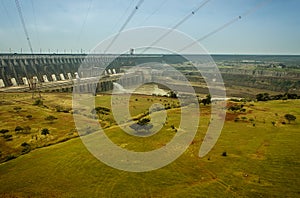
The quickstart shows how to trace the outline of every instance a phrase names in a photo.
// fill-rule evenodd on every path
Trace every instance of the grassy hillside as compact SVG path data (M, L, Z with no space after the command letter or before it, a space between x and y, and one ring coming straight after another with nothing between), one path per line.
M34 150L15 159L0 164L0 197L7 197L140 197L246 197L257 197L261 196L268 197L298 197L300 193L299 187L300 183L300 147L298 142L300 135L299 131L300 125L300 100L289 100L287 101L278 101L239 103L230 102L227 106L244 105L245 112L235 111L228 111L225 124L221 135L217 143L205 158L198 158L198 154L202 139L206 131L209 118L209 107L201 107L201 117L199 130L194 140L186 152L174 162L163 168L154 171L142 173L132 173L114 169L100 162L89 153L78 137L65 142ZM139 141L124 133L116 126L108 126L105 131L112 141L121 146L126 143L125 149L140 151L155 149L161 146L162 142L167 142L172 138L175 132L171 129L171 125L178 125L178 108L168 109L168 122L158 134ZM148 105L152 102L164 102L163 98L146 96L133 96L131 100L132 114L136 116L144 112ZM110 108L109 96L98 97L97 103ZM291 113L297 117L296 121L288 124L284 117L285 113ZM62 115L56 122L70 114L58 112L54 116ZM133 106L139 107L139 111L134 112ZM102 120L111 119L109 115ZM221 156L225 151L228 156ZM164 103L172 103L171 100Z

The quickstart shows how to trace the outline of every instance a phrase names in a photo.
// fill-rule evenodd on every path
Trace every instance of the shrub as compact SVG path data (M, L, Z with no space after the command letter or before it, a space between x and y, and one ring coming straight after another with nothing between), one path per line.
M33 104L33 105L38 106L42 106L43 105L43 101L40 99L39 99L35 100L35 102Z
M295 116L291 114L287 114L283 117L285 117L285 119L287 119L289 123L292 121L296 120L296 116Z
M23 147L30 146L27 142L24 142L20 145Z
M7 129L2 129L1 128L0 133L4 134L10 131Z
M19 132L24 130L23 129L21 126L18 126L15 128L15 132Z
M46 135L50 134L49 129L45 128L43 130L42 128L41 135Z
M178 97L176 92L171 90L171 91L168 92L168 96L171 98L177 98Z
M16 156L12 155L8 155L5 160L6 161L8 161L16 158Z
M33 116L31 115L27 115L26 118L30 120L31 120Z
M31 131L31 127L29 126L25 126L23 129L25 133L29 133Z
M105 107L97 107L91 111L91 113L96 114L94 113L107 115L110 113L110 109Z
M59 112L69 113L70 109L62 107L58 105L59 106L55 106L56 111Z
M7 141L12 141L13 140L12 135L8 134L4 134L6 135L3 135L3 138Z
M274 127L276 123L275 121L274 121L271 122Z
M23 108L17 106L17 107L12 108L17 112L21 112L19 111Z
M143 131L141 130L149 131L152 127L153 129L153 125L149 123L150 121L150 119L148 118L144 118L140 120L138 120L138 122L131 125L130 124L130 128L134 129L136 131Z
M25 148L22 149L22 154L25 154L31 151L31 148L30 144L29 144L25 142L24 142L20 145Z
M237 122L241 119L237 117L233 120L236 122Z
M51 115L48 116L44 119L51 122L49 123L53 123L53 121L57 119L57 118Z
M227 156L227 152L225 150L222 154L222 156L226 157Z
M261 94L257 94L256 97L257 101L267 101L271 99L269 94L267 93L259 93Z

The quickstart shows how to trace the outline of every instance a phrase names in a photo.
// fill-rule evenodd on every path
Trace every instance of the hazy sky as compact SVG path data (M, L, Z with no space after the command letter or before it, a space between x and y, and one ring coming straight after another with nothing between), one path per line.
M267 1L266 5L258 9L244 18L243 14L257 5L262 0L211 0L177 29L197 39L203 36L236 17L241 15L242 19L200 42L211 53L258 54L300 54L300 0L279 0ZM19 0L29 35L34 51L53 52L68 52L72 49L73 53L81 49L87 52L97 45L100 41L117 32L140 0ZM200 4L203 0L145 0L125 29L142 26L154 26L171 27ZM0 0L0 52L8 52L10 47L13 52L20 52L21 47L25 52L30 52L14 0Z

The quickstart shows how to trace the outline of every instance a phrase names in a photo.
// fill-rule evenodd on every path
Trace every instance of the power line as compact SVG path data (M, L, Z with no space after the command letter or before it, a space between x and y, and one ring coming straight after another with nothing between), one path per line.
M82 33L84 28L86 24L87 19L90 12L93 0L90 0L88 8L84 19L83 23L81 27L80 32L77 39L77 43L79 46L80 42Z
M192 46L198 42L202 41L216 33L224 29L234 23L241 19L243 18L241 17L245 17L251 14L256 11L262 7L266 5L267 2L271 2L273 0L263 0L251 9L243 13L242 15L235 17L229 21L212 31L198 39L191 43L187 45L178 51L180 52Z
M149 21L149 18L155 14L155 13L161 9L168 0L163 0L165 1L162 1L156 9L142 21L139 25L139 26L146 22L148 19Z
M156 40L150 44L150 46L144 49L142 52L143 53L149 49L154 45L156 44L168 35L175 29L185 22L187 20L203 7L203 6L209 2L211 0L206 0L202 1L199 5L200 6L198 6L190 12L178 22L164 34Z
M130 4L128 6L123 13L118 19L116 24L113 26L112 31L116 28L121 21L121 19L123 19L127 13L134 2L134 0L131 0Z
M33 0L31 0L32 12L33 10L32 14L33 12L34 22L35 30L38 43L38 47L40 48L40 41L38 32L37 28L36 17L35 10L33 2Z
M15 0L15 2L18 12L23 28L28 44L31 52L32 55L33 53L33 51L29 36L25 23L22 12L21 7L18 0Z
M132 12L131 13L124 23L121 27L118 32L113 38L107 47L104 51L104 53L106 53L116 40L121 32L122 32L127 25L130 21L136 12L144 1L145 0L139 0L139 1Z

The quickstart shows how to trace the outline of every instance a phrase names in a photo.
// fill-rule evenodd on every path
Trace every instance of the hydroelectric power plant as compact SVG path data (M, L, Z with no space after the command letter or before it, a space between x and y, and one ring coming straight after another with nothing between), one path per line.
M41 91L54 91L67 92L73 90L73 84L75 79L80 79L81 87L82 91L89 91L96 88L96 91L107 91L113 89L113 82L116 82L124 74L121 67L129 67L148 62L162 63L169 60L163 55L118 55L82 54L0 54L0 91L4 92L11 91L13 92L28 91L38 84ZM130 73L121 79L122 86L128 86L131 84L143 82L144 78L142 73ZM95 84L93 77L98 77L101 76L101 79ZM182 58L178 57L178 61L180 62ZM172 61L177 60L173 57Z

